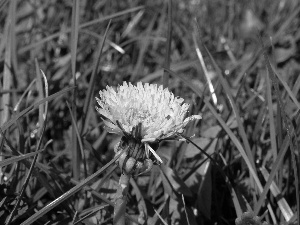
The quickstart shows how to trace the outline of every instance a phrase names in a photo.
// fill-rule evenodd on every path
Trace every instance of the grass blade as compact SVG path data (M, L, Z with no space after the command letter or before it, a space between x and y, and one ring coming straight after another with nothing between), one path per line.
M75 223L75 221L74 219L72 225L75 225L90 217L98 212L102 209L110 205L108 204L101 204L101 205L85 210L81 213L82 214L78 216L82 218L79 218ZM75 217L74 218L75 220Z
M84 151L84 149L81 137L79 132L78 129L75 118L69 105L67 101L66 103L70 113L73 127L76 133L76 135L77 139L75 141L77 142L78 140L81 156L83 160L83 162L85 178L87 177L87 172L86 161ZM74 178L76 179L75 176Z
M3 43L6 43L5 51L4 55L4 65L2 86L1 88L5 90L9 90L11 88L12 78L11 67L12 69L12 63L11 61L13 53L15 36L16 4L16 0L11 0L9 6L9 11L5 26L4 40ZM0 101L0 125L2 125L8 120L9 116L9 115L9 114L10 93L2 94L2 98ZM3 159L2 157L2 153L0 150L0 161L4 160ZM0 174L2 174L2 168L0 168ZM2 176L0 179L0 183L2 183Z
M35 59L36 75L36 87L38 91L38 96L37 100L42 100L44 97L43 88L42 77L39 65L37 59ZM39 117L38 124L40 128L38 132L39 137L41 134L42 129L44 121L44 107L42 103L40 106L39 104Z
M73 0L72 14L71 35L71 65L72 75L74 86L76 86L76 66L77 44L78 40L79 22L79 0ZM72 137L71 141L72 141L71 145L72 159L72 168L74 179L78 180L80 176L80 166L81 160L80 151L78 150L77 141L76 129L74 125L74 123L72 123ZM78 89L74 88L72 94L72 102L71 100L72 107L72 114L74 117L76 122L77 120L77 109L76 102L77 94L77 90Z
M143 9L139 11L132 19L129 23L126 28L121 35L122 38L126 37L133 29L139 22L141 19L145 12L145 10Z
M184 195L183 194L181 195L184 209L187 222L188 225L190 225L189 219L188 216L186 209L185 200L184 199Z
M289 139L290 138L286 137L277 156L276 160L273 165L271 172L268 177L268 179L266 183L258 201L254 207L254 214L257 215L262 205L265 200L266 194L268 193L270 186L273 181L277 171L280 167L282 161L288 149L289 145Z
M140 6L136 7L129 9L107 16L102 17L98 19L93 20L79 25L79 29L85 28L92 25L99 23L119 17L139 10L144 9L144 6ZM57 32L57 33L51 35L45 38L40 41L30 44L18 50L18 54L22 54L38 46L56 38L60 36L61 34L61 32ZM66 29L65 29L63 33L70 33L72 29L70 28Z
M131 82L135 81L138 74L140 74L140 70L144 61L145 55L150 44L150 39L142 39L140 42L140 48L139 50L137 62L131 75L130 80ZM151 21L150 21L146 31L146 36L150 36L152 30L155 24L155 23L157 16L157 12L153 17Z
M16 122L16 120L27 114L29 112L35 109L39 108L39 105L50 101L55 99L59 97L67 92L68 92L75 88L74 85L73 87L69 87L62 90L54 94L53 94L48 97L41 100L35 103L18 113L13 116L10 120L6 122L1 126L1 130L4 132L5 131L12 125Z
M204 99L204 102L209 109L220 124L226 132L232 141L235 145L242 156L248 167L250 172L254 179L257 185L260 192L262 192L263 188L261 183L258 177L255 169L250 162L248 157L243 147L236 136L234 134L231 130L226 124L225 122L219 115L214 108L207 99ZM171 71L170 70L170 74L176 77L178 77L183 81L201 98L202 94L198 89L198 88L194 86L191 82L182 76L179 75ZM268 207L271 214L272 218L276 221L273 211L270 205L268 203Z
M172 35L172 0L168 0L168 26L167 35L166 50L164 67L167 69L170 69L170 60ZM167 71L168 70L164 70L163 78L163 82L162 82L164 87L167 88L168 86L169 79L169 75Z
M130 183L133 189L134 190L135 190L136 199L138 203L138 208L140 212L140 216L143 212L143 217L142 217L143 219L148 218L147 209L146 205L145 200L142 193L141 192L135 180L134 179L130 179Z
M40 150L39 150L35 152L29 153L22 155L10 157L11 158L1 161L0 162L0 167L3 167L13 163L17 162L21 160L23 160L36 155L37 154L45 150L46 149L42 149Z
M273 70L274 73L277 77L287 92L289 96L297 107L299 112L300 109L300 104L297 99L295 95L286 82L279 73L277 73Z
M248 141L247 137L241 118L239 114L238 109L234 101L228 82L224 78L221 70L206 47L204 46L206 51L210 58L213 65L216 70L222 86L228 98L234 113L237 123L238 123L239 133L241 137L244 144L245 149L245 153L246 153L249 160L255 173L256 173L256 169L250 145Z
M36 162L38 158L38 154L35 154L25 180L24 185L23 185L19 195L18 194L17 200L12 211L7 220L6 224L10 224L10 223L13 219L17 209L24 194L25 190L28 185L29 181L34 169ZM43 118L44 114L43 116L44 109L41 109L41 105L37 106L39 107L39 119L41 119L40 124L39 134L39 138L38 142L36 146L36 152L40 149L44 133L46 127L47 113L48 106L48 102L45 102L46 106L45 118ZM36 70L37 74L35 74L39 77L41 76L39 67L37 61L36 62ZM48 87L46 77L44 76L45 81L46 95L48 95ZM43 87L41 86L40 85L41 93L43 93Z
M87 128L88 118L91 100L92 94L94 90L94 86L97 72L99 67L101 57L104 45L106 40L107 34L109 30L111 24L111 20L110 20L107 26L105 33L100 46L99 45L99 50L96 57L96 61L94 66L93 69L92 74L89 85L87 93L85 100L83 109L83 113L82 124L83 124L82 131L81 133L85 133L85 132Z
M79 183L79 184L72 188L61 196L50 203L42 209L37 212L26 220L20 225L29 225L31 224L44 215L52 209L60 204L79 191L86 185L97 177L104 171L112 164L117 160L117 158L113 158L113 159L99 170L84 180Z
M177 72L181 70L185 70L189 68L196 68L196 64L197 64L199 60L197 59L193 59L195 60L187 60L180 63L175 63L171 64L170 69L171 70L175 72ZM147 75L147 76L139 80L142 82L146 82L150 83L154 80L161 77L161 73L162 75L164 71L164 69L160 69L156 71Z
M158 217L164 225L168 225L166 221L164 221L164 220L156 210L154 209L155 212Z
M222 118L221 118L207 99L204 99L204 102L206 105L210 110L214 116L216 118L223 128L227 133L237 148L240 152L246 163L257 184L260 188L262 191L262 186L257 176L256 171L252 165L250 161L247 156L243 147L234 134L226 124ZM202 96L202 94L199 90L199 88L195 87L192 82L191 82L182 76L173 72L169 70L170 74L176 77L178 77L183 81L200 97Z
M286 200L282 195L282 194L277 186L274 181L272 181L270 187L271 192L276 199L280 209L284 217L287 222L290 221L290 220L293 216L294 215L290 207L286 201ZM261 171L263 175L265 180L268 180L269 174L266 168L262 167L261 170Z
M285 112L284 107L284 106L281 99L278 81L277 81L269 59L266 51L265 48L263 41L261 39L261 43L263 47L263 49L264 57L268 72L274 86L275 92L280 109L283 120L290 142L290 146L292 162L295 178L296 193L297 211L297 218L299 222L300 220L300 203L299 186L300 186L299 182L298 165L296 161L295 154L295 148L293 140L294 135L295 136L295 140L297 140L294 129Z
M197 42L197 38L195 32L193 34L193 40L195 47L198 58L204 74L205 76L205 78L208 84L209 89L212 99L213 102L216 107L217 105L217 97L215 93L215 92L210 76L209 76L207 68L205 64L204 59ZM196 20L196 25L198 26L197 22ZM199 33L199 29L198 27L198 31Z
M268 109L269 117L269 127L270 131L271 145L273 156L273 160L275 160L277 156L277 145L275 128L275 124L273 111L273 107L272 98L270 81L268 72L267 71L266 80L266 84L267 88L266 95Z

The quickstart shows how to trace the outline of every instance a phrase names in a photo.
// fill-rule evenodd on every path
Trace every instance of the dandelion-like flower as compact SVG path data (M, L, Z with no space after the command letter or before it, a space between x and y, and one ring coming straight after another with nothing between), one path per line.
M182 98L176 97L169 90L155 84L142 83L140 82L135 86L130 83L125 82L115 90L114 88L107 86L105 90L99 92L101 98L96 98L100 107L96 107L97 111L104 117L103 121L107 130L112 133L123 135L120 145L128 146L129 145L136 150L130 153L129 157L135 154L135 158L143 160L149 158L149 151L161 163L162 161L149 144L153 143L157 143L163 140L167 140L174 139L183 132L186 126L190 121L201 118L200 114L186 117L189 106ZM140 152L141 147L144 147L144 151ZM123 159L120 157L119 161ZM125 153L128 155L128 151Z

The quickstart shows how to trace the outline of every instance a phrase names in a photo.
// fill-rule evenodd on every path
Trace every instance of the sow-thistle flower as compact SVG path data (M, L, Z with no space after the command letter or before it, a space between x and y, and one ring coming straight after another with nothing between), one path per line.
M123 152L118 161L121 168L126 173L130 173L137 169L144 172L152 167L152 158L158 163L162 163L161 158L156 153L153 146L163 140L169 140L176 139L179 134L183 133L186 126L190 121L201 118L200 114L186 117L189 106L182 98L176 97L169 90L155 84L142 83L140 82L135 86L130 83L125 82L115 90L114 88L107 86L105 90L99 92L101 98L96 98L100 107L96 107L97 111L104 117L103 120L105 127L109 132L118 134L123 136L119 144L116 148L116 155Z

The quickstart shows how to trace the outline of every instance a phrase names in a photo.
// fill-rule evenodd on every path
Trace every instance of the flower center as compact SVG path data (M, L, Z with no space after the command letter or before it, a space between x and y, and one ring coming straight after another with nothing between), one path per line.
M140 122L144 121L146 118L150 117L151 113L150 114L149 110L141 109L139 109L135 107L130 107L127 112L128 112L128 121L126 122L131 123L132 123L136 125Z

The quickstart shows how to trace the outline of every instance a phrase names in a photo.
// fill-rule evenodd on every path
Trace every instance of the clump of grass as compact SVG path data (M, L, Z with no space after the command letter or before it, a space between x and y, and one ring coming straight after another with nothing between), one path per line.
M249 214L256 222L265 221L269 224L299 224L299 167L300 159L298 150L299 122L299 94L300 84L297 46L299 41L299 18L300 4L296 1L223 1L150 1L146 3L135 1L21 1L11 0L0 3L1 38L0 43L1 61L0 134L0 220L7 224L112 224L115 194L120 171L115 165L113 148L120 138L106 131L100 118L94 109L94 96L107 85L116 86L124 81L157 83L166 86L177 96L183 97L191 106L189 115L201 114L204 119L189 126L182 138L187 141L179 142L165 141L161 143L157 153L164 161L163 166L156 166L149 172L130 180L125 218L134 224L234 224L237 218L246 218Z

